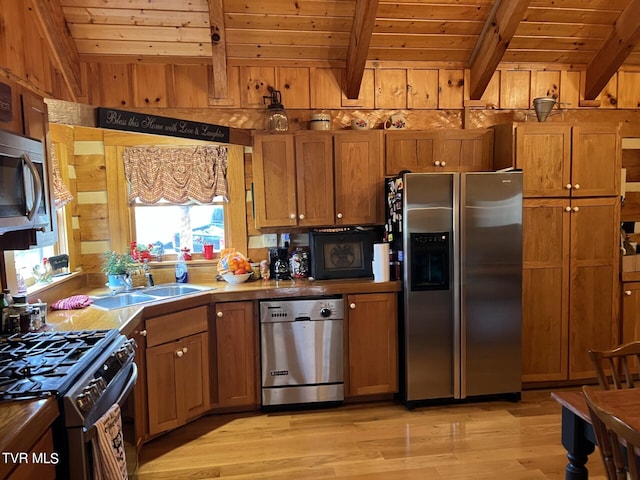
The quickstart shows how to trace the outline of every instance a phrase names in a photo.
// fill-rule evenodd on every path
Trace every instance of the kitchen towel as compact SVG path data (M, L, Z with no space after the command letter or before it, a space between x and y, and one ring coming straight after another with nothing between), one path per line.
M122 429L121 411L118 404L114 404L95 424L97 431L96 436L92 441L93 445L94 480L126 480L128 477L124 443Z
M57 301L51 304L51 309L56 310L66 310L83 308L93 303L93 301L86 295L75 295Z
M374 243L373 262L372 266L374 277L374 282L387 282L390 280L389 259L389 243Z

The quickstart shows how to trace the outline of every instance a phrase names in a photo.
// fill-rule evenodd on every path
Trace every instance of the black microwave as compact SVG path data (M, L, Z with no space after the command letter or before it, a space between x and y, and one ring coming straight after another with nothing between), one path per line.
M17 230L46 228L49 224L49 194L47 178L47 170L45 150L42 142L5 131L0 131L0 234Z
M374 229L369 230L351 229L346 231L310 231L309 236L309 241L311 260L311 275L315 280L332 279L373 277L372 265L374 244L381 241L381 234Z

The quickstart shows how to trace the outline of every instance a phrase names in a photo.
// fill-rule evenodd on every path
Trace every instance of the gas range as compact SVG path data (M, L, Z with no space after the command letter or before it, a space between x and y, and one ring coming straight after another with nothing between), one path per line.
M89 367L93 361L119 334L117 330L96 330L92 331L64 332L32 332L24 334L16 334L0 339L0 399L6 400L13 399L40 398L53 395L58 396L65 393L77 376Z
M134 341L128 339L117 330L93 330L64 332L42 331L0 337L0 401L10 401L37 398L52 397L58 400L60 415L52 426L55 451L59 453L61 460L56 466L57 478L66 478L72 480L88 480L93 478L92 467L91 441L96 435L96 423L115 403L123 407L136 382L137 370L134 361L136 346Z

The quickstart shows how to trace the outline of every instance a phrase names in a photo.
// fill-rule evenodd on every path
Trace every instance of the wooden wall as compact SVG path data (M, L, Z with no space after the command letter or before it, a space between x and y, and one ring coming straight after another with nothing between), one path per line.
M640 69L620 70L605 87L596 101L583 102L580 93L584 80L584 72L569 65L518 65L502 64L493 77L482 99L471 103L468 99L468 71L434 64L397 62L368 62L358 100L348 100L342 92L346 72L342 65L326 61L312 64L289 61L257 61L241 64L230 60L228 70L228 99L214 99L211 92L212 68L210 64L175 64L151 62L109 63L84 62L80 64L82 96L74 98L67 89L39 26L30 0L21 1L17 10L15 0L0 0L0 77L11 78L48 97L93 105L171 113L187 119L198 117L220 124L241 128L259 129L263 127L264 106L263 99L271 87L281 91L284 105L290 115L292 129L306 129L312 112L322 110L332 113L333 128L347 127L354 116L366 116L378 127L392 112L401 111L407 115L409 128L416 129L443 127L485 127L496 123L533 119L532 98L553 95L561 102L565 120L635 121L635 112L640 104Z

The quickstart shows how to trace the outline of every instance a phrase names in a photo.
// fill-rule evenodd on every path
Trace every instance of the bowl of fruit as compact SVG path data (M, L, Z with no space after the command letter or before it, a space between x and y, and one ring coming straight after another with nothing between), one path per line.
M250 262L243 254L232 248L222 251L217 268L218 272L224 280L231 284L237 284L245 282L250 278L252 274Z
M231 273L223 274L222 276L224 280L230 284L238 284L246 282L251 276L253 272L248 272L250 273L239 273L241 274Z

